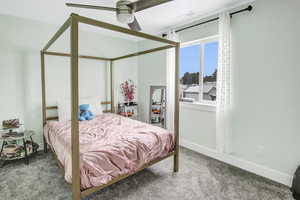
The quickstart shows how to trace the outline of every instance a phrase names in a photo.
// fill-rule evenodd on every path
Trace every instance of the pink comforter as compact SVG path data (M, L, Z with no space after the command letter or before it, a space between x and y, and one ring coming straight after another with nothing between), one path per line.
M173 135L164 129L117 115L113 114L103 114L90 121L80 122L80 164L81 188L83 189L108 183L109 181L118 176L134 172L145 164L157 158L162 157L173 151L174 148ZM53 121L47 123L44 129L44 132L47 142L56 153L58 158L65 168L65 178L67 182L71 183L72 179L71 144L71 125L70 121L64 122L57 122Z

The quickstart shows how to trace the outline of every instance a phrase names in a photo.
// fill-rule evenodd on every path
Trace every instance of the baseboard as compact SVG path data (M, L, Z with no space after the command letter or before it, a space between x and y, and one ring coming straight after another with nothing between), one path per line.
M257 164L234 156L222 153L210 148L182 139L179 145L189 149L190 149L199 153L223 162L242 169L253 173L258 175L269 179L287 186L290 187L292 182L292 178L293 177L288 174Z

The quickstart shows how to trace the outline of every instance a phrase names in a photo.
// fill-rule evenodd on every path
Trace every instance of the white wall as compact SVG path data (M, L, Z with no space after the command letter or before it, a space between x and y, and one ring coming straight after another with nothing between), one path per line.
M40 51L58 29L58 27L34 21L8 16L0 15L1 32L0 45L0 90L1 94L0 103L0 121L12 118L19 118L24 122L27 129L34 129L37 133L36 141L42 142L41 86L40 69ZM93 32L88 32L80 31L79 36L80 54L108 57L115 57L137 51L137 42L135 41L100 35ZM70 98L70 65L69 58L61 57L46 56L46 73L47 105L55 105L58 98ZM107 88L106 83L106 62L84 59L80 59L79 64L80 76L80 97L100 97L100 101L106 100L106 92ZM120 61L115 63L116 88L123 81L129 78L137 82L137 59L133 58ZM50 49L51 51L70 52L69 35L67 31Z
M204 24L200 26L194 27L190 29L188 29L178 33L180 40L182 43L196 40L213 36L218 34L218 26L217 22L209 22L211 23ZM204 19L200 22L208 20L206 19Z
M234 91L234 103L235 107L234 114L234 128L231 140L234 155L256 163L291 175L300 163L300 154L298 141L300 141L300 137L299 133L300 127L300 95L299 90L300 80L298 77L300 73L299 63L300 41L299 37L300 33L299 21L300 15L300 2L296 0L260 0L255 3L254 12L242 14L232 18L233 45Z
M160 51L155 53L147 54L138 57L138 81L139 97L138 95L139 103L139 120L146 122L149 122L150 90L150 86L166 86L166 51ZM162 45L158 43L146 40L142 40L144 41L139 42L139 50L151 49Z
M180 105L180 139L182 143L192 143L203 146L208 148L215 149L216 147L216 133L215 135L216 129L215 122L216 116L215 111L215 107L211 106L201 105L194 105L187 103L182 102Z
M124 102L124 98L121 94L120 84L126 80L131 79L137 87L135 96L134 101L139 101L138 97L139 93L138 84L139 79L138 74L138 58L136 57L130 57L132 58L121 59L123 60L114 61L113 68L114 66L114 76L115 80L114 85L115 99L119 101L120 102Z

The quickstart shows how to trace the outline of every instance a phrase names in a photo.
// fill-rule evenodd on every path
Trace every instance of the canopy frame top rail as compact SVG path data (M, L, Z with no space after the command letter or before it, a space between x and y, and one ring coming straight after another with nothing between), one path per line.
M168 44L168 46L164 46L160 48L156 48L131 54L126 55L117 57L115 58L109 58L93 56L81 55L78 57L84 58L88 58L95 59L99 58L99 60L117 60L125 58L127 58L144 54L162 50L175 47L180 44L177 42L173 41L160 37L141 32L139 32L129 29L115 25L85 17L79 15L74 13L73 12L70 16L48 42L42 50L41 52L49 55L64 56L71 56L68 53L52 52L47 51L67 29L71 26L72 18L77 20L79 24L80 23L81 23L97 27L130 35L162 43Z
M79 55L78 54L78 58L87 59L99 60L106 61L115 61L119 60L133 57L147 54L152 53L159 51L166 50L175 47L172 45L166 45L164 46L163 46L147 50L128 54L126 55L112 58L108 58L95 56ZM43 51L41 52L45 55L55 56L70 57L71 57L71 54L67 53L58 52L48 51Z

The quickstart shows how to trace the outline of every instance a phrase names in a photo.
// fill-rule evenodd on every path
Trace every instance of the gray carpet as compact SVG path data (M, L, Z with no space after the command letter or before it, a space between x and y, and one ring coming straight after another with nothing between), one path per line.
M88 200L291 200L293 199L287 187L281 185L228 165L183 148L181 150L181 165L179 173L172 173L172 159L165 160L150 168L136 174L124 180L98 192L85 199ZM71 191L69 186L64 180L61 169L58 166L52 153L44 154L40 152L30 160L30 165L26 166L23 162L19 161L5 165L0 171L0 200L67 200L71 199Z

